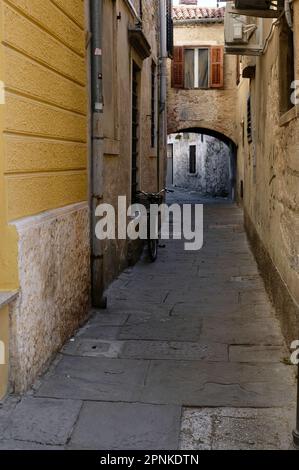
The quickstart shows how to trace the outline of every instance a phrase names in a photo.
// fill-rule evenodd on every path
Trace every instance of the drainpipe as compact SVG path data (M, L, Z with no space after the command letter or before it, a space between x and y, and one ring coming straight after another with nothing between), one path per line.
M103 262L102 243L97 239L95 234L96 222L95 212L103 197L103 132L102 134L103 104L102 73L102 0L90 0L91 47L91 94L92 142L90 172L91 200L91 261L92 293L92 303L94 307L104 307L102 298L103 290Z
M158 137L157 160L157 186L158 192L160 189L160 178L161 156L161 148L165 134L166 130L165 115L166 109L167 87L167 61L168 57L167 48L167 28L166 5L166 0L160 0L160 47L159 70L159 83L158 126Z
M293 32L293 18L292 14L291 5L293 1L294 0L285 0L284 7L285 11L285 15L288 25Z

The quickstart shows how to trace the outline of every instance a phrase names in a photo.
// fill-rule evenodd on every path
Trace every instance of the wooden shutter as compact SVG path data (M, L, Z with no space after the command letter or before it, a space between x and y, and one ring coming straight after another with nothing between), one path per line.
M173 51L172 72L172 87L175 88L184 88L184 48L182 47L174 47Z
M210 61L210 88L222 88L224 84L224 50L223 46L218 46L216 47L211 47L210 54L211 54Z

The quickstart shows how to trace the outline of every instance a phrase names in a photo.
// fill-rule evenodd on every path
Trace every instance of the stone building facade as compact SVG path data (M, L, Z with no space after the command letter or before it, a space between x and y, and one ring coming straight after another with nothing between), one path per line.
M264 53L257 57L234 57L239 70L236 113L238 154L237 188L238 200L244 207L246 226L269 292L282 321L284 332L289 344L298 339L299 323L299 216L298 212L299 196L299 135L298 104L291 103L291 97L294 91L291 87L293 80L299 80L299 0L294 0L292 6L293 32L289 27L284 15L279 20L263 18L265 48Z
M98 156L97 166L101 167L101 178L95 182L93 213L98 202L108 203L117 208L118 196L127 196L127 206L134 202L136 190L153 191L161 189L164 182L164 171L167 147L166 136L166 124L167 114L165 104L165 91L163 97L163 64L168 54L167 45L162 45L161 36L166 25L164 15L170 2L164 0L152 2L136 0L132 2L124 1L114 2L103 0L102 45L102 90L103 110L101 114L96 113L95 119L99 121L92 126L99 131L95 152ZM133 245L124 240L117 240L100 243L95 241L93 256L93 270L95 282L93 289L93 299L96 304L101 303L101 293L98 289L99 284L106 288L110 282L128 263L132 263L138 254L138 246ZM135 94L136 110L132 109L132 90ZM132 123L136 122L136 126L132 130Z
M216 89L190 88L190 63L184 71L184 56L186 50L224 45L224 9L205 9L188 5L180 5L174 9L174 27L175 56L173 65L169 64L169 77L175 73L175 79L169 87L169 121L168 130L169 134L203 129L209 133L228 137L234 145L235 190L237 200L244 207L246 228L266 283L270 295L279 313L288 343L298 339L299 321L299 219L298 215L299 183L298 98L295 102L294 85L298 91L299 70L299 0L292 0L288 18L285 14L275 13L271 19L269 12L255 11L255 16L249 16L254 6L245 13L249 24L259 25L257 18L261 18L262 31L260 55L249 56L245 46L233 54L224 54L223 67L223 86ZM199 60L197 55L194 65L195 75ZM285 2L279 1L279 5L283 7Z
M173 184L174 186L186 189L190 191L195 191L202 196L211 197L228 197L231 193L231 184L230 151L229 147L220 140L210 136L190 133L182 133L178 134L173 134L168 137L168 165L167 184Z
M234 112L236 104L235 61L233 57L225 56L223 52L224 44L224 8L200 8L193 5L181 5L174 7L174 60L169 65L169 79L168 98L168 134L190 129L201 129L205 132L236 142L236 129Z
M126 242L99 244L94 236L96 205L102 202L116 203L118 195L126 195L130 204L132 195L133 91L137 94L137 134L136 161L139 170L135 182L143 189L155 189L163 182L163 160L166 155L166 139L162 138L166 123L165 105L161 88L166 87L160 80L161 54L166 57L166 13L170 3L165 1L97 0L93 2L78 0L11 0L0 2L0 99L0 349L5 351L5 360L0 365L0 398L9 390L19 392L27 389L62 345L86 319L91 302L91 288L96 301L100 299L106 286L130 260L130 248ZM160 22L162 13L165 50L161 50ZM97 9L97 22L92 16L91 5ZM99 26L96 32L91 30L93 22ZM94 88L101 92L94 101ZM95 57L100 68L95 70ZM95 42L100 46L93 49Z

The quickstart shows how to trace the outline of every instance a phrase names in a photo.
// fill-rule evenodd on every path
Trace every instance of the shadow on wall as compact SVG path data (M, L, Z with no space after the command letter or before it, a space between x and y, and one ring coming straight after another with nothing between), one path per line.
M212 136L197 133L181 132L183 133L171 134L168 138L168 157L167 184L198 192L201 196L211 197L234 198L233 190L234 182L234 174L232 150L227 144Z

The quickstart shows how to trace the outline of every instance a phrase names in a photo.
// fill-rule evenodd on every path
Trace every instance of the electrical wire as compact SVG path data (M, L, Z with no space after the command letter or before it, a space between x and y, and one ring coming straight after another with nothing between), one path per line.
M265 53L272 38L274 31L275 27L278 26L282 18L285 14L285 10L282 11L282 12L275 22L272 23L271 28L269 34L266 39L265 42L264 47L262 51L262 55L263 54Z

